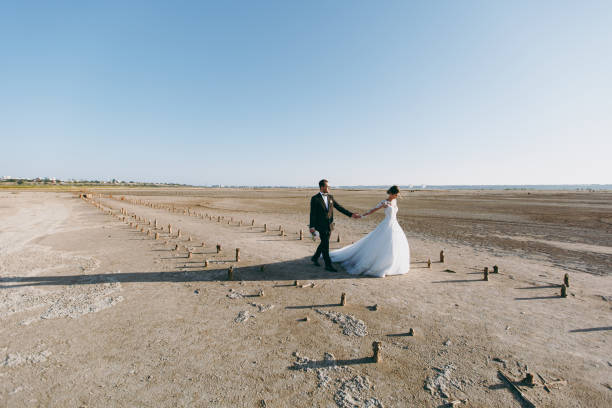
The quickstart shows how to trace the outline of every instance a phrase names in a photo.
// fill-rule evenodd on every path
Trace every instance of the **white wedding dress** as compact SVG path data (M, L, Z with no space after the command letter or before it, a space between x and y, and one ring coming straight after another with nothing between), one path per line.
M406 237L396 218L398 210L396 200L391 201L383 200L374 208L379 208L388 205L385 209L385 219L372 231L360 240L341 249L330 251L330 255L332 262L340 263L349 274L360 274L378 277L391 275L406 274L410 268L410 248Z

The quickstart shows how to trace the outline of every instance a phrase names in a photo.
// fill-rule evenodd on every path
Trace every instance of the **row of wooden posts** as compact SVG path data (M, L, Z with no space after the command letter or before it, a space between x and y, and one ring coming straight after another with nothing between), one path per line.
M137 222L129 221L129 226L133 228L138 228L138 222L148 222L148 225L151 225L151 221L143 217L138 216L135 214L129 215L127 211L123 208L121 208L119 213L123 216L116 215L116 217L120 219L127 224L126 215L136 220ZM91 203L101 210L106 212L110 215L114 215L111 208L107 210L99 203L92 200ZM235 262L240 262L240 248L235 248ZM233 266L228 273L229 280L233 279ZM170 223L167 227L168 233L171 237L172 233L172 226ZM216 252L220 253L222 249L219 243L216 246ZM176 238L180 238L183 234L179 228ZM160 237L159 232L156 231L154 238L156 241ZM192 258L192 252L188 249L187 259ZM205 267L209 267L209 259L204 260ZM157 218L154 221L154 228L158 229ZM88 200L89 197L81 193L80 197ZM179 244L175 244L175 251L179 250ZM146 231L149 237L151 234L151 228ZM192 241L192 238L190 234L187 241ZM139 231L146 232L142 226ZM205 247L205 242L202 242L202 247Z
M180 212L173 206L164 206L152 203L142 200L125 200L125 197L115 198L111 195L107 197L122 201L127 201L134 205L144 205L151 208L164 209L170 212ZM213 216L206 213L204 214L193 211L189 208L183 209L183 213L189 215L205 219L212 220L216 218L218 223L225 220L225 216ZM279 235L285 237L287 235L282 225L279 225L278 229ZM301 228L298 233L299 237L299 240L304 240L304 232ZM268 227L267 223L263 223L263 232L268 232ZM234 220L232 216L226 221L229 226ZM255 219L251 219L251 227L255 227ZM336 242L340 243L341 239L340 234L338 234ZM243 221L238 219L238 226L243 226Z

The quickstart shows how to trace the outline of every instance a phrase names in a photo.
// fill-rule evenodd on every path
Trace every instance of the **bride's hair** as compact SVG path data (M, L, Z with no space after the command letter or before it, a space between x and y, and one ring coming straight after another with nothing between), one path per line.
M387 190L387 194L394 195L394 194L398 194L399 192L400 191L398 186L397 185L393 185Z

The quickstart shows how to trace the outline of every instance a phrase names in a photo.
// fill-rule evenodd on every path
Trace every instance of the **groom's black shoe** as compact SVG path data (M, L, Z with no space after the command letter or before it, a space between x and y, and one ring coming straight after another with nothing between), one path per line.
M317 258L313 257L311 257L311 260L314 265L319 267L321 266L320 263L319 263Z
M336 270L332 265L327 265L325 268L325 270L332 272L338 272L337 268Z

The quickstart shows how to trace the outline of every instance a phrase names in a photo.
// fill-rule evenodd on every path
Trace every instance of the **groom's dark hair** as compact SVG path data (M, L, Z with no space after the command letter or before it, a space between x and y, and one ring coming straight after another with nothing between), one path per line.
M328 183L328 180L324 179L323 179L319 181L319 186L320 188L324 186L324 185Z

